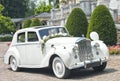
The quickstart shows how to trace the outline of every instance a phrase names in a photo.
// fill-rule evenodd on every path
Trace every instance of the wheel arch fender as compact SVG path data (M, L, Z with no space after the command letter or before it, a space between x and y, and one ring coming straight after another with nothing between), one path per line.
M18 51L15 47L11 47L13 48L10 48L7 52L5 56L5 60L4 58L6 64L10 64L10 58L13 56L15 58L17 62L17 66L21 65L20 64L20 55Z
M104 42L99 40L100 41L93 41L91 42L93 50L95 48L94 46L96 42L97 43L99 44L99 48L98 51L103 55L101 56L106 56L108 60L109 55L109 51L107 46ZM94 52L95 51L93 51L93 52Z
M49 60L49 63L51 67L52 62L55 57L60 57L58 58L62 59L63 62L66 67L68 68L70 65L71 59L70 61L71 58L70 53L66 50L61 50L59 49L58 51L57 49L53 55L52 54Z

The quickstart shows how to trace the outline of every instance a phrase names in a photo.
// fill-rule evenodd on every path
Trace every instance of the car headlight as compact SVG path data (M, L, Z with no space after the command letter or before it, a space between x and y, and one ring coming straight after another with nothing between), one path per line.
M95 43L94 47L100 47L99 43Z
M78 51L78 45L76 45L73 47L73 51L76 52Z

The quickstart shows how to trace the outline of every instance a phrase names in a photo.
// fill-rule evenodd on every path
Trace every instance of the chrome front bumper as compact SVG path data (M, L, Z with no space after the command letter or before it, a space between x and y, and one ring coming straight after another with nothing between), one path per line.
M105 58L102 59L97 59L91 60L87 60L83 62L75 63L70 66L69 69L73 69L82 68L86 68L98 66L102 65L102 63L109 61Z

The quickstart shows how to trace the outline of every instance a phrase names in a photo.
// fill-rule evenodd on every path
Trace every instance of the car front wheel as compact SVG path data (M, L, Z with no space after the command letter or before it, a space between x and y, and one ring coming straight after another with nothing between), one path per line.
M11 56L10 59L10 66L13 71L18 71L19 69L17 66L17 62L15 58L16 57Z
M67 78L69 76L70 72L70 70L66 68L63 62L59 57L55 57L53 60L52 64L52 68L54 73L57 78Z

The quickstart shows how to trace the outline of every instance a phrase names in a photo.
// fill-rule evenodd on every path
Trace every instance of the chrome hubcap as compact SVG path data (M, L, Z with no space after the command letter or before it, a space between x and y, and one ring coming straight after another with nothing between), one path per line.
M11 60L10 65L12 70L15 71L17 70L17 64L15 58L11 57Z
M53 70L54 72L57 77L61 77L64 76L65 71L65 67L61 59L57 57L53 60Z

